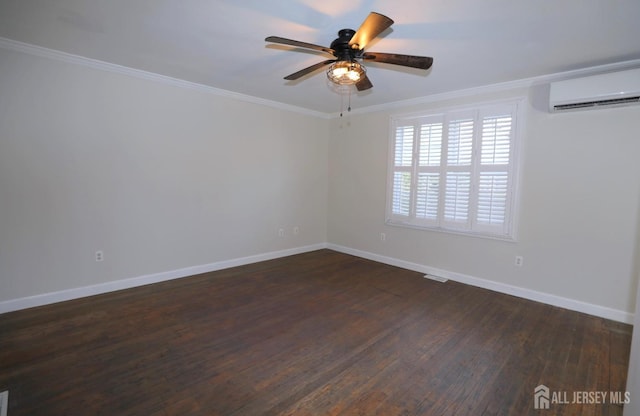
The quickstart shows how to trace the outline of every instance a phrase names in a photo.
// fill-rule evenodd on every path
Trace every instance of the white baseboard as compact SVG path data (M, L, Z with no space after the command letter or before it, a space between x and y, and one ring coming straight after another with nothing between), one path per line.
M13 311L75 299L180 278L293 255L317 250L325 248L390 265L445 278L458 282L551 305L629 324L633 324L634 314L555 295L497 282L472 276L440 269L335 244L320 243L312 245L265 253L189 267L158 273L146 275L89 286L70 289L0 302L0 314Z
M426 274L438 276L462 283L494 291L563 308L628 324L633 324L634 314L627 312L584 302L547 293L537 291L454 272L440 269L360 250L328 243L327 248L348 254Z
M0 314L13 311L65 301L150 284L229 268L288 256L321 249L328 246L324 243L270 252L239 258L183 268L164 272L151 274L89 286L70 289L0 302Z

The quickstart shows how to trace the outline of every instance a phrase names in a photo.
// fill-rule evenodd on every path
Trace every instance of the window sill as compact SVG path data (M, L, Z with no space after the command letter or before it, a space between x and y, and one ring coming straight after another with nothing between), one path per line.
M412 229L420 231L424 231L455 235L469 237L493 240L515 243L519 242L514 235L503 235L479 232L460 230L450 228L436 227L423 226L391 219L387 219L385 222L386 225L403 228Z

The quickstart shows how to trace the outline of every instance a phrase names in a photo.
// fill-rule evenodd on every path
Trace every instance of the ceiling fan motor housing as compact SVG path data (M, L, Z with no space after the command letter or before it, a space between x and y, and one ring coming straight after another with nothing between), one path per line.
M338 32L338 37L331 43L330 48L335 51L335 55L338 60L353 61L356 57L358 51L359 53L358 45L350 46L349 43L353 37L356 32L352 29L343 29Z

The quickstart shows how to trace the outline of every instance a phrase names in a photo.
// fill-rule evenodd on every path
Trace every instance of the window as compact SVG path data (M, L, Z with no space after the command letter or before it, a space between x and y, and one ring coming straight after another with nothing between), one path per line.
M454 109L444 112L420 115L405 115L392 118L388 188L387 223L392 224L510 239L514 237L513 212L516 178L516 126L517 102L497 104L485 104L473 109Z

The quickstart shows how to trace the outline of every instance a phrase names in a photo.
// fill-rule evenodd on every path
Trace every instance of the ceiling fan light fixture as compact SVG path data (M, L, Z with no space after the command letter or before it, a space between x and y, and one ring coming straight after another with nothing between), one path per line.
M366 71L364 66L354 60L350 61L337 61L330 66L327 72L328 79L334 83L340 85L351 85L355 84L365 77Z
M432 66L433 58L429 57L408 55L394 53L364 52L367 44L388 29L395 22L388 17L376 12L370 12L357 31L345 28L338 31L338 37L331 42L330 47L323 46L276 36L267 36L264 41L297 47L332 55L334 59L327 59L307 67L284 77L285 80L293 81L299 79L320 69L330 66L326 74L331 85L342 91L351 91L353 85L359 92L371 89L373 85L366 73L366 69L360 62L364 61L389 64L426 70Z

